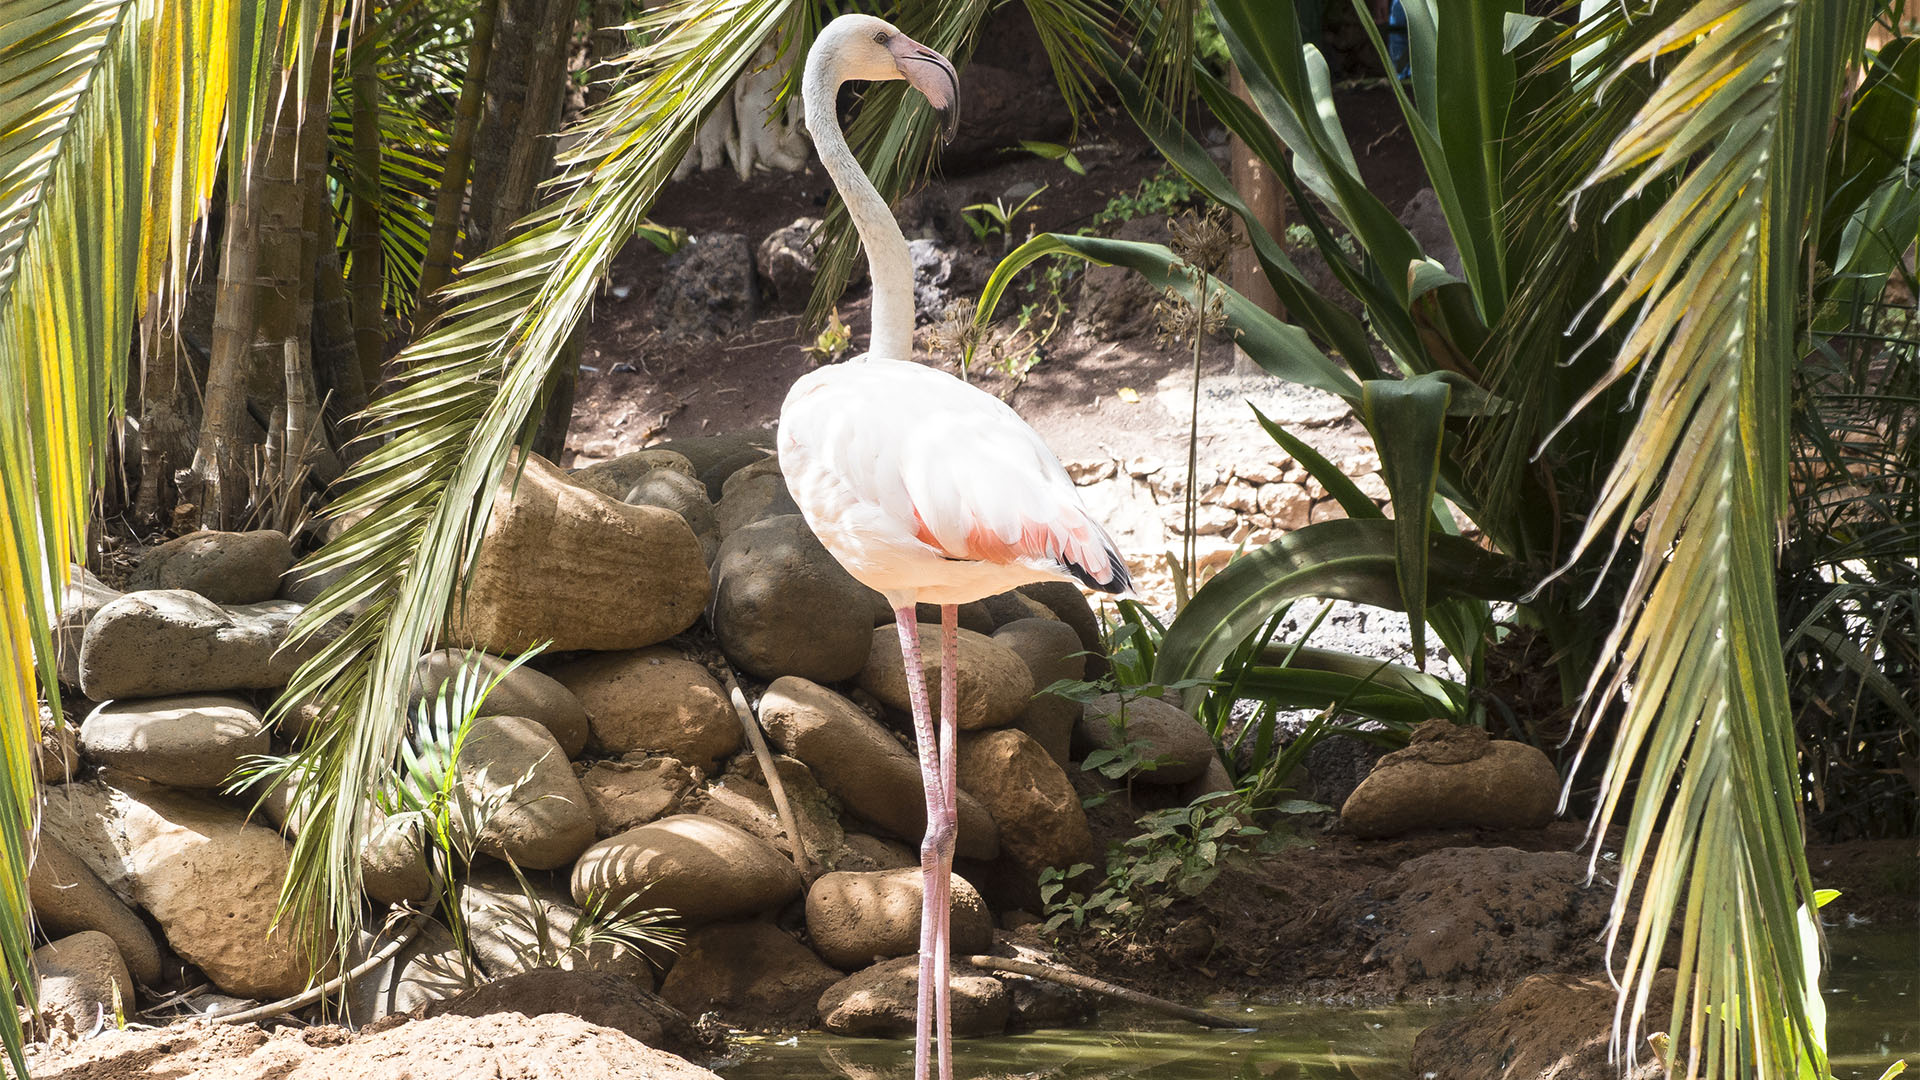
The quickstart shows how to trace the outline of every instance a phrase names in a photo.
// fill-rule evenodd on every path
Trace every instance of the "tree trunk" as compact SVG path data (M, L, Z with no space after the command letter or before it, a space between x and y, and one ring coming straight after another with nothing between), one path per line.
M353 179L350 248L352 255L350 286L355 345L363 384L377 383L385 352L384 289L380 169L379 82L376 66L378 43L376 33L363 33L351 44Z
M181 503L197 507L200 527L222 529L237 519L245 500L246 394L255 324L255 272L258 259L259 234L254 225L256 199L252 193L266 150L262 146L239 192L230 192L223 242L201 432L194 458L181 483ZM273 80L273 92L285 101L286 72Z
M618 81L618 71L610 62L628 49L626 34L622 27L626 19L627 7L625 0L594 0L591 10L592 30L589 40L590 79L586 92L586 106L592 109L610 96Z
M557 131L568 84L567 65L575 8L571 0L544 0L544 11L535 32L533 53L527 65L522 122L512 141L506 171L498 192L489 246L497 246L510 236L513 224L535 208L539 184L547 178L553 159L555 142L552 136Z
M187 347L174 321L156 303L148 309L146 329L140 336L141 348L140 434L141 448L138 492L133 510L136 521L149 528L159 525L168 509L163 503L175 469L182 467L193 457L189 423L191 375L182 376L181 353Z
M488 250L504 238L504 229L495 233L501 192L516 143L532 136L525 107L531 77L532 57L545 8L556 0L499 0L487 76L484 113L473 151L473 175L468 210L469 222L463 252L468 259Z
M316 243L314 325L313 343L315 372L320 387L328 397L326 412L336 425L363 409L368 401L368 389L363 381L356 350L349 298L338 247L330 242ZM343 432L343 439L351 436L351 432Z
M1230 140L1231 179L1234 187L1252 214L1277 241L1285 235L1285 190L1267 165L1237 136ZM1277 317L1285 316L1278 296L1265 276L1254 251L1244 246L1235 249L1231 257L1229 281L1232 287L1260 308ZM1237 376L1260 375L1263 370L1236 344L1234 369ZM1242 100L1252 102L1238 69L1231 70L1231 91ZM1243 242L1248 237L1245 223L1236 220L1235 231Z
M476 129L480 123L485 99L496 19L497 2L482 0L475 9L467 69L456 108L446 165L436 203L427 251L423 260L415 322L416 332L423 329L438 315L439 304L431 296L451 278L451 267L463 211Z

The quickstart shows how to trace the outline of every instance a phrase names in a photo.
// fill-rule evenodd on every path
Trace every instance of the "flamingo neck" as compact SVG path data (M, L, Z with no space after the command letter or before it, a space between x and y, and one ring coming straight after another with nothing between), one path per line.
M843 78L838 75L832 50L817 50L809 56L803 82L803 99L807 126L819 158L842 197L867 256L871 278L872 322L868 355L879 358L907 360L912 359L914 317L913 270L907 242L893 214L849 148L837 116L836 95Z

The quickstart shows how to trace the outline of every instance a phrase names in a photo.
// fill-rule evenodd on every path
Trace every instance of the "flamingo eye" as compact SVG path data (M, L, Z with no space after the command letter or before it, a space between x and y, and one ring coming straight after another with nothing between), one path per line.
M876 43L884 46L889 42L889 35L884 31L878 31L873 35L873 39Z

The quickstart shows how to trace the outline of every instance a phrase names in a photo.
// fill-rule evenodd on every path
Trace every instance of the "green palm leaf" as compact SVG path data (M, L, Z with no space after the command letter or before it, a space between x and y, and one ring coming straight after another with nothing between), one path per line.
M228 125L249 123L275 53L262 29L305 18L249 0L3 0L0 8L0 230L0 511L0 629L10 647L0 671L0 980L9 996L32 1002L26 881L35 815L34 751L38 741L41 688L56 685L49 624L84 532L92 485L100 478L110 417L124 385L124 356L143 306L176 297L194 223L214 183L219 142ZM17 1074L25 1076L21 1029L13 1008L0 1009L0 1035ZM249 142L242 140L229 159L242 160Z
M1634 570L1622 616L1602 653L1615 658L1590 684L1586 706L1594 721L1624 696L1593 826L1597 833L1613 820L1637 764L1640 795L1629 812L1609 944L1620 945L1623 1045L1639 1046L1638 1029L1676 912L1681 912L1680 979L1671 1021L1676 1075L1784 1077L1826 1074L1821 1032L1812 1027L1795 911L1813 900L1799 823L1791 727L1773 595L1773 542L1785 483L1786 377L1798 360L1799 253L1841 73L1865 27L1865 3L1707 0L1658 9L1664 23L1606 60L1618 77L1656 65L1663 76L1582 187L1625 181L1624 199L1658 191L1644 224L1604 280L1603 322L1621 335L1606 372L1580 406L1632 375L1644 404L1575 547L1584 553L1611 531L1616 547L1633 538L1646 554Z

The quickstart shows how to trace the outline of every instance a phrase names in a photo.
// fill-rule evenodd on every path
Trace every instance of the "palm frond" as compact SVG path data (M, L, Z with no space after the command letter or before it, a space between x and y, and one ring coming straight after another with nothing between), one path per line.
M244 0L11 0L0 7L0 85L9 89L0 107L0 475L0 628L6 635L8 662L0 668L0 983L10 996L32 1001L26 882L35 816L34 751L40 731L41 688L56 685L49 625L73 558L81 549L92 485L101 478L110 417L124 385L125 355L142 309L156 290L174 295L198 218L213 184L222 132L255 112L261 87L278 51L260 27L286 21L278 6ZM19 1020L11 1008L0 1011L0 1036L17 1073L25 1076ZM46 693L46 704L58 711L58 694Z
M526 220L517 236L469 264L445 293L457 304L440 325L397 358L404 384L366 411L371 451L345 479L334 513L371 512L308 562L309 568L347 567L349 574L309 607L295 635L307 638L360 602L367 605L346 630L297 673L281 703L315 698L332 717L309 746L294 804L312 825L301 833L283 901L308 930L330 927L346 942L362 917L357 853L364 833L358 803L394 769L408 727L404 707L416 659L435 642L481 539L494 489L515 448L529 443L543 388L619 247L631 236L694 136L701 119L769 35L794 23L800 0L677 0L649 11L637 25L647 43L626 58L631 80L563 135L552 202Z
M1632 537L1643 553L1603 655L1615 658L1589 685L1586 710L1596 727L1604 714L1615 735L1593 824L1596 833L1616 818L1628 777L1637 767L1640 796L1629 811L1610 934L1623 990L1616 1038L1633 1047L1676 914L1683 912L1671 1045L1689 1077L1825 1075L1821 1033L1808 1021L1807 961L1791 928L1814 896L1805 860L1772 574L1787 438L1784 381L1798 361L1802 242L1841 73L1865 23L1865 3L1706 0L1655 7L1653 30L1610 52L1615 79L1653 67L1661 77L1582 185L1590 193L1615 180L1621 203L1649 194L1645 220L1603 281L1599 323L1619 335L1605 373L1575 409L1631 378L1643 404L1574 550L1578 556L1611 535L1616 551ZM1583 218L1602 207L1574 203Z

